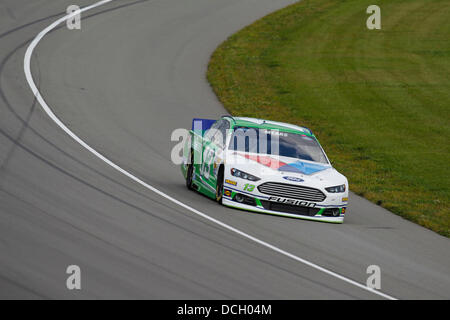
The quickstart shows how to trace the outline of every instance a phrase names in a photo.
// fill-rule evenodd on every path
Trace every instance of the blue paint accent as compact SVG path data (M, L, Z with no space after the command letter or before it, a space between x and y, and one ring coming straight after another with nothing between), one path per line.
M192 121L192 130L198 134L201 135L213 125L217 120L206 119L194 118Z
M296 162L285 165L278 168L279 171L290 172L299 173L309 175L329 168L330 167L318 164L314 164L301 161L296 161Z

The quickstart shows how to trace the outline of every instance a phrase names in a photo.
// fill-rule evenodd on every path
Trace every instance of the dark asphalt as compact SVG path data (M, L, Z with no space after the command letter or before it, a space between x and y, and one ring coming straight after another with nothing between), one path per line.
M376 299L380 297L290 259L215 225L138 185L89 153L62 131L43 111L32 95L23 72L24 53L30 40L59 17L72 2L64 0L0 0L0 298L123 298L352 299ZM296 255L361 283L367 280L366 268L373 264L381 266L383 292L401 299L450 299L450 240L403 219L353 194L344 225L325 224L243 212L219 206L202 196L186 190L179 168L169 160L174 143L169 139L174 128L188 128L193 117L214 118L226 113L206 82L205 73L210 54L229 35L262 16L293 2L286 0L187 0L131 1L118 0L83 14L81 31L59 28L44 38L35 51L32 62L33 75L46 101L66 125L94 148L134 175L175 198L217 219ZM80 265L82 273L82 291L69 291L66 287L66 267L73 264ZM83 7L95 1L78 1Z

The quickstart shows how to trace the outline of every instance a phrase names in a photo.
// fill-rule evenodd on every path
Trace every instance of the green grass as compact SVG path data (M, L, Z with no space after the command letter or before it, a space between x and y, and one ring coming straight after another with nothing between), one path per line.
M208 79L219 98L233 115L265 118L308 126L315 132L337 169L347 176L353 191L399 215L448 237L450 233L449 186L450 143L450 0L391 0L387 1L345 0L304 0L258 21L232 36L217 49L211 59L208 71ZM381 6L382 30L367 30L365 9L373 3Z

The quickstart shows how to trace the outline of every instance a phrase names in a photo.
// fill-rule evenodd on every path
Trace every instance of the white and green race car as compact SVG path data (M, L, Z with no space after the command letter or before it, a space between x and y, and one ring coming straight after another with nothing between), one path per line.
M307 128L279 122L250 118L224 116L218 120L193 119L193 124L183 150L183 161L181 168L188 187L216 200L224 205L245 210L297 218L337 223L343 222L348 200L348 183L347 178L334 169L314 134Z

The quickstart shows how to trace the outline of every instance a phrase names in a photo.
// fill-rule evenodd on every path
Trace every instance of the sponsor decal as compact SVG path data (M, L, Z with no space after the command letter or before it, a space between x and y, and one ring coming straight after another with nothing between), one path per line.
M269 201L270 201L287 204L301 206L314 208L316 205L316 203L309 202L300 200L290 199L278 197L271 196L270 198L269 196Z
M300 178L297 177L287 176L282 177L286 180L296 182L304 182L304 180Z
M232 180L227 179L226 178L225 183L235 186L237 185L237 182Z
M224 191L224 195L228 197L231 197L232 192L230 190L226 189Z
M348 197L344 197L343 199L342 197L342 202L347 202L348 201Z

